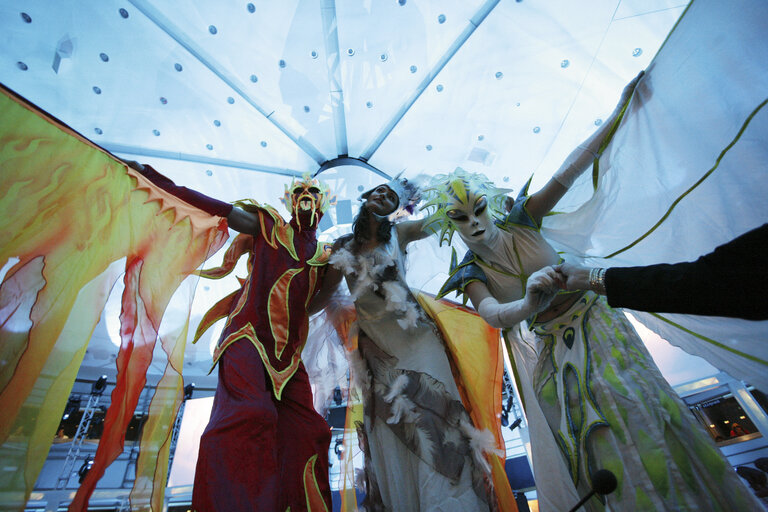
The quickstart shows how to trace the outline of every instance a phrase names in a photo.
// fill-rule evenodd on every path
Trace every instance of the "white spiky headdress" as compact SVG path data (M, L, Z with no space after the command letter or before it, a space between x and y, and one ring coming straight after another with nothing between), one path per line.
M489 210L494 217L499 218L503 217L504 211L504 201L511 189L497 188L485 174L469 172L458 166L453 172L433 176L424 191L426 203L422 208L428 210L432 219L429 223L436 227L439 226L439 237L440 243L446 242L450 244L455 228L452 222L447 216L447 206L452 200L466 203L471 192L476 195L481 194L486 196Z

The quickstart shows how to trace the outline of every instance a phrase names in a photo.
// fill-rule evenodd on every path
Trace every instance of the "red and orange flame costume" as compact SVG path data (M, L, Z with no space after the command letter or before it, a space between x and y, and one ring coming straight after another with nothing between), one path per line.
M131 508L163 508L172 424L182 400L184 350L187 340L188 314L171 315L169 304L191 303L187 294L174 295L181 284L228 240L226 217L233 207L179 186L151 169L131 168L59 121L0 86L0 112L5 122L0 129L0 210L7 214L0 222L0 269L0 327L0 459L18 469L4 487L4 505L21 510L28 499L46 456L92 334L115 282L122 278L120 346L116 358L117 375L94 463L68 507L73 512L85 510L97 482L123 449L125 433L146 382L146 374L156 352L163 352L165 368L150 404L148 418L142 430L135 484L130 494ZM309 384L299 358L307 328L306 306L318 284L318 272L326 258L316 242L314 228L322 213L321 190L311 182L292 194L296 214L289 225L268 207L252 206L261 218L261 232L239 238L229 254L251 252L250 268L254 270L229 306L239 306L228 325L227 334L249 332L237 340L228 337L226 350L217 352L222 377L213 418L202 450L212 464L195 494L215 501L215 508L202 501L197 510L325 510L330 508L327 455L330 434L326 422L313 410ZM174 325L161 335L161 322Z
M198 336L216 320L228 317L214 356L214 364L218 363L219 380L210 421L202 437L194 484L193 507L196 511L265 510L331 510L331 502L328 478L328 449L331 435L327 422L314 410L309 380L300 357L308 332L307 308L319 284L318 273L328 260L328 247L316 241L315 228L322 212L317 203L323 198L299 191L306 183L293 188L293 216L288 224L272 207L242 202L237 205L258 215L261 232L255 236L241 234L232 242L221 267L201 272L204 277L218 278L230 273L240 256L249 252L248 275L240 288L213 307L201 322ZM310 203L305 210L295 207L307 196Z

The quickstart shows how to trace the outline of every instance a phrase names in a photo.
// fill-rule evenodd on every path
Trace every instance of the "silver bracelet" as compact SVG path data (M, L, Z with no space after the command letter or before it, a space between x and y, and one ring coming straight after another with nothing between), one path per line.
M605 278L606 268L599 268L595 267L590 269L589 278L589 282L590 288L600 294L606 294L605 282Z

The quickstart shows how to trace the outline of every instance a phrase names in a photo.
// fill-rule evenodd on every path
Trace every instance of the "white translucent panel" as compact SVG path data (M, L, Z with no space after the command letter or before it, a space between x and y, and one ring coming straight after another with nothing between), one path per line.
M412 107L370 160L373 165L384 169L406 164L410 172L445 172L459 166L486 174L499 184L518 188L534 173L539 184L548 179L571 149L596 129L595 121L604 119L612 110L625 83L649 62L681 11L677 9L613 22L614 6L595 0L587 5L568 2L531 3L501 2L490 14L434 81L443 85L442 92L431 86ZM637 58L631 51L638 46L646 47L644 53Z
M336 3L339 28L339 44L341 51L341 68L350 156L360 156L406 102L463 31L467 29L470 19L484 2L476 0L443 2L409 1L402 5L397 1L375 1L343 0ZM415 66L416 71L411 73L411 66ZM384 168L387 173L396 170Z
M29 5L1 5L3 44L0 53L8 62L23 61L28 68L25 72L15 66L3 66L0 77L4 84L98 143L107 146L114 143L150 149L244 162L257 162L264 166L309 171L316 169L317 162L299 149L293 141L213 72L137 9L120 2L95 2L75 11L66 3L52 1ZM52 68L57 48L71 43L71 56L61 59L57 73ZM22 8L33 20L25 24L20 15ZM125 8L129 16L125 20L119 13L119 8ZM109 57L106 63L100 57L101 52ZM98 87L102 94L96 94L92 87ZM181 71L176 70L175 64L181 64Z
M622 0L619 4L614 17L617 20L634 16L641 15L671 9L685 8L688 2L680 0Z
M184 404L184 411L178 434L177 442L168 482L168 487L189 486L193 485L195 468L198 456L200 440L210 417L213 404L213 397L187 399Z
M173 2L150 2L162 17L172 21L175 30L199 44L215 68L232 80L274 120L296 137L305 139L322 154L334 156L335 144L333 133L325 51L320 6L316 0L307 0L253 3L255 12L250 13L246 2L197 2L189 0ZM215 34L211 34L211 27L215 27Z
M289 176L280 176L262 172L239 169L218 165L212 165L161 158L141 158L142 162L148 163L177 183L205 193L210 196L220 200L230 202L247 198L273 206L283 213L288 214L280 202L285 190L293 178ZM135 159L134 155L122 154L116 155L126 159Z
M641 70L648 67L670 31L683 12L684 7L676 7L613 21L605 34L587 75L583 81L557 137L547 150L538 168L535 182L541 184L558 168L564 159L578 144L592 133L612 112L626 83Z

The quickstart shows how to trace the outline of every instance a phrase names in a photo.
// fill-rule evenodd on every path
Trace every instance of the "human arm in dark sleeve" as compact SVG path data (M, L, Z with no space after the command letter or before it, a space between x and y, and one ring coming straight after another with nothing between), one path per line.
M694 261L671 264L660 264L641 267L610 268L605 271L605 286L607 299L611 306L647 311L735 317L755 320L768 319L768 308L765 295L768 290L768 267L764 259L768 245L768 223L719 247Z
M241 233L254 234L258 232L259 224L259 218L256 214L234 207L229 203L224 202L183 186L176 185L173 181L157 171L152 166L132 161L124 161L128 166L145 177L156 186L170 193L189 204L211 215L227 218L228 226Z
M768 247L768 223L744 234L692 262L652 265L640 267L617 267L605 269L604 280L596 272L597 278L590 279L590 269L567 263L556 267L565 277L568 289L589 289L606 295L610 306L646 311L735 317L753 320L768 319L768 308L765 297L768 286L768 267L764 260Z

